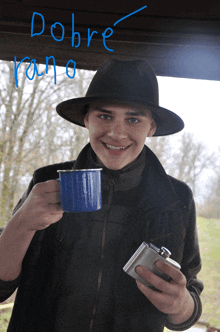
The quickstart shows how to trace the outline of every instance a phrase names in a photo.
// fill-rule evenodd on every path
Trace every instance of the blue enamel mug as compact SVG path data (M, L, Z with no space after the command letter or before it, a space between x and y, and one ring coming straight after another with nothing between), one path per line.
M59 174L60 185L61 201L61 207L64 211L69 212L89 212L98 210L102 208L102 199L101 176L101 168L99 169L88 169L66 170L58 170Z

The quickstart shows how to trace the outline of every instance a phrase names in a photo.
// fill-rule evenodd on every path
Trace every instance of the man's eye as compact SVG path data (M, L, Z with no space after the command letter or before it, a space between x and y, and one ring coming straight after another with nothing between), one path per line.
M128 120L130 123L134 123L134 124L139 122L139 119L135 118L131 118Z
M101 115L99 115L100 118L104 120L108 120L112 118L108 115L104 114Z

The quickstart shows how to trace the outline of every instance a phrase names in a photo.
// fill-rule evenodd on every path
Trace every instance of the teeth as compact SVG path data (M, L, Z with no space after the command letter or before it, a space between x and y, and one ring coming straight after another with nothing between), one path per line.
M111 145L105 144L107 148L115 150L123 150L126 148L124 147L116 147Z

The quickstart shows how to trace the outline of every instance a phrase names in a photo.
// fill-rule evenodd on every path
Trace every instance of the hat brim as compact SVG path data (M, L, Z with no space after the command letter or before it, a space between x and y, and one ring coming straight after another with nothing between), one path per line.
M138 108L143 108L151 110L153 112L153 116L157 126L157 128L153 136L163 136L170 135L176 133L180 131L184 128L184 123L182 119L178 115L167 109L162 107L150 104L144 105L134 101L130 102L127 101L125 102L115 99L110 99L98 97L84 97L80 98L76 98L64 101L57 105L56 110L59 115L66 120L80 126L85 127L84 122L85 110L85 106L89 104L102 104L112 104L132 106Z

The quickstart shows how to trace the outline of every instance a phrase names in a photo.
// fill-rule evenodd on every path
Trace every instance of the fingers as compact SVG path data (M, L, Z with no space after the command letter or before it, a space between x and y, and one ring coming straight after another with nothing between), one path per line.
M186 285L186 279L185 277L180 270L177 269L172 266L161 260L157 260L155 264L157 268L166 274L171 277L172 280L178 284L181 284Z
M42 201L43 205L51 204L55 204L60 203L60 185L58 181L54 180L49 180L49 181L38 183L33 187L31 194L30 193L31 198L35 199L37 202Z
M173 304L173 296L169 295L169 297L166 293L160 292L158 292L153 290L148 287L146 287L142 284L140 282L136 281L137 285L139 289L148 299L156 308L162 312L166 313L170 313L170 308L172 308Z
M153 273L145 267L141 266L136 267L136 272L143 278L152 284L154 287L162 292L173 295L175 295L177 291L177 288L185 288L186 284L186 279L182 272L178 270L172 266L166 263L159 259L156 263L156 267L166 274L172 278L173 279L169 282L166 281L161 278Z
M138 266L137 268L136 266L136 271L140 276L146 280L158 290L162 292L168 293L172 294L173 290L170 283L157 276L149 270L146 268L142 266Z
M60 192L49 192L45 194L45 203L48 204L57 204L61 202Z
M165 313L174 313L178 311L181 307L186 296L186 279L182 272L176 269L163 261L160 260L156 262L156 267L171 277L173 279L169 282L168 282L159 277L143 266L137 266L136 271L140 276L146 280L158 290L159 292L152 289L142 284L137 281L137 285L140 290L149 300L157 309Z
M49 181L37 183L33 188L32 191L36 193L38 195L43 195L49 193L55 192L59 192L60 190L60 185L59 181L55 180L47 180Z
M54 180L50 180L45 182L39 183L34 186L30 194L27 199L18 211L22 217L24 221L23 226L28 229L35 230L43 229L56 222L61 219L64 211L62 209L60 203L60 185L58 181Z

